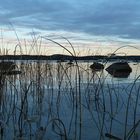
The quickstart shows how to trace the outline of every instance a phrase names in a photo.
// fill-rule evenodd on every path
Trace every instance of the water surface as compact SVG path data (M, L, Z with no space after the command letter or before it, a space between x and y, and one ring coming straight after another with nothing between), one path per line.
M105 134L109 134L122 139L135 138L140 138L139 134L140 130L139 124L140 104L139 94L140 92L140 82L138 77L140 74L140 64L138 63L130 62L129 64L132 68L132 72L128 78L114 78L105 70L97 72L93 72L90 68L90 66L93 62L80 62L70 65L66 62L59 63L54 61L16 61L17 67L22 73L18 75L3 75L1 79L0 92L1 101L0 108L0 119L1 139L5 140L14 139L26 139L24 140L33 139L57 139L55 140L66 139L76 140L79 139L83 140L88 139L88 140L97 139L108 139ZM112 64L114 62L104 63L105 68ZM137 127L132 134L133 127Z

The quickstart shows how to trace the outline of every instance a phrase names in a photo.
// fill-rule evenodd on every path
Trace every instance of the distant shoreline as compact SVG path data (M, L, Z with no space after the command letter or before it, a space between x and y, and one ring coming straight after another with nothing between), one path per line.
M128 55L130 56L104 56L100 55L88 56L73 56L67 55L55 54L53 55L48 55L50 56L44 55L0 55L0 60L58 60L63 61L67 60L71 61L76 60L81 60L86 61L91 60L95 61L93 60L105 60L110 61L117 60L121 60L136 61L140 61L140 55L138 56Z

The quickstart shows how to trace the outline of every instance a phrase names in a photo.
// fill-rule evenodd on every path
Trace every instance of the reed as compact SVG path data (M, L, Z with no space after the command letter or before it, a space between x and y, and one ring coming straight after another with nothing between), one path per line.
M108 75L104 75L104 71L97 72L90 69L90 62L82 63L76 60L73 60L72 65L65 62L40 61L42 60L35 61L31 61L15 61L17 70L18 68L22 73L18 75L1 75L0 84L0 123L1 139L8 139L12 137L14 139L62 139L66 140L71 139L75 140L92 139L97 139L104 140L107 138L116 140L139 139L139 135L138 133L140 121L138 117L139 113L139 106L140 100L139 96L140 90L139 80L139 76L134 79L133 83L128 84L128 86L115 82L112 77L111 83L108 83ZM73 56L77 55L73 46L68 39L64 38L68 43L72 49L72 52L63 45L53 40L46 37L35 37L32 45L33 49L37 44L37 52L41 55L41 45L43 40L51 42L56 44ZM20 54L23 54L23 50L21 44L15 46L14 54L17 54L18 46L20 50ZM106 67L107 63L105 61L104 66Z

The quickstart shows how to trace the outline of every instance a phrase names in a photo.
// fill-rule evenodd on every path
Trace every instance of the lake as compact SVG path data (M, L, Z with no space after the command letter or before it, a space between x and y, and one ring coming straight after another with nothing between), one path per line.
M140 139L140 97L139 98L140 90L140 63L132 62L130 60L129 64L132 69L132 71L127 78L116 78L109 74L105 69L101 71L95 72L90 69L91 61L87 62L79 61L70 65L68 62L44 61L14 61L16 64L16 70L21 71L21 73L13 74L1 74L0 78L0 140L7 140L11 139L22 140L48 140L52 139L59 140L94 140L107 140L110 138L118 140L125 140L132 139L136 140ZM106 63L103 63L106 68L114 62L110 62Z

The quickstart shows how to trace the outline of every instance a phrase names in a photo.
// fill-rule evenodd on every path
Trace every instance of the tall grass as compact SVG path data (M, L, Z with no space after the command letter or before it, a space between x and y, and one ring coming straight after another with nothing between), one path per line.
M133 139L135 140L140 138L139 133L140 128L139 125L140 122L139 117L139 106L140 102L139 95L140 91L139 76L130 84L122 84L112 81L112 83L108 83L107 80L108 76L104 75L104 71L98 72L92 71L90 68L90 62L83 63L73 60L73 64L71 66L66 62L43 61L40 60L36 61L15 61L18 69L23 72L19 75L0 75L0 127L0 135L1 139L34 139L62 139L66 140L73 139L71 140L97 139L101 140L110 139L122 140ZM71 56L76 56L76 53L71 43L68 39L64 38L69 44L73 51L72 52L64 46L55 41L45 37L41 37L37 52L40 53L40 46L43 39L56 44L68 52ZM21 45L16 45L14 53L16 55L19 46L20 54L23 54ZM34 38L33 48L36 45L39 38Z

